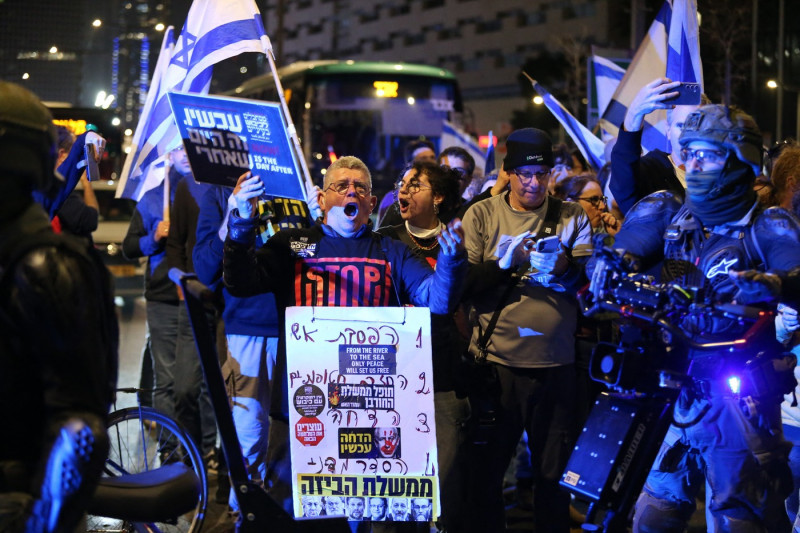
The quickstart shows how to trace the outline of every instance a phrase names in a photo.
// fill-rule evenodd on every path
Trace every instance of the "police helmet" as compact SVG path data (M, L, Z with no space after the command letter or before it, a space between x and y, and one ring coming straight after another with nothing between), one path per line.
M720 145L725 148L733 151L740 160L753 168L754 173L757 177L761 171L763 151L761 133L753 118L736 107L717 104L711 104L702 106L688 115L684 123L679 139L682 148L694 141L704 141Z
M57 151L56 147L57 137L52 115L49 111L33 93L19 85L10 82L0 81L0 174L10 174L31 180L31 184L34 190L46 191L50 189L55 178L54 170Z

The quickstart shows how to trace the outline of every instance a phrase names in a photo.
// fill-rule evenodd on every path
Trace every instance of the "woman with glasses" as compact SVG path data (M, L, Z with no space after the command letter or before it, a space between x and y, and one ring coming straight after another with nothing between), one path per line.
M466 485L463 475L467 472L463 451L466 441L466 425L470 412L469 404L463 387L461 355L466 347L456 328L453 316L431 314L435 421L436 425L441 504L441 526L454 531L463 531L465 526L456 522L465 516L461 507L465 497L462 492ZM424 258L435 268L439 250L437 236L445 226L438 216L449 211L459 202L458 180L451 169L427 162L416 162L407 166L395 190L396 205L403 220L402 224L379 228L379 233L404 242Z
M600 184L592 174L581 174L566 178L556 185L554 195L563 200L578 202L586 213L589 219L594 233L605 232L614 237L621 225L621 221L609 212L608 199L604 196Z

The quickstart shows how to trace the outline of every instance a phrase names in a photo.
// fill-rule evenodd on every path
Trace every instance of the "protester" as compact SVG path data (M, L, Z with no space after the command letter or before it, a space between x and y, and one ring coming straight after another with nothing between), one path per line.
M593 233L606 233L613 237L619 229L622 223L609 211L608 198L604 196L600 184L592 174L578 174L564 179L555 187L554 194L558 198L579 203L589 218Z
M468 464L465 456L466 426L471 412L464 385L466 370L462 367L461 355L466 347L454 323L452 314L445 315L431 314L435 425L436 427L438 468L441 504L441 526L458 532L465 527L459 522L465 518L462 507L466 496L465 485ZM378 232L401 241L417 252L435 267L439 244L437 238L445 226L438 215L452 210L459 202L457 182L453 171L435 164L418 162L407 167L397 189L397 200L403 224L382 228Z
M186 306L181 302L177 309L177 335L172 370L172 375L176 378L172 382L173 399L176 418L183 425L200 448L206 466L211 472L217 468L216 449L216 424L213 409L204 378ZM194 273L193 255L196 239L200 199L210 185L197 182L193 176L185 148L181 147L171 153L174 166L184 176L177 185L172 205L169 230L166 243L166 259L168 269L176 268L187 273ZM178 296L182 302L183 296L179 289ZM215 323L213 314L209 319Z
M776 155L777 150L773 150L773 161L769 166L772 185L769 196L768 205L780 206L800 218L800 145L792 143L779 143L780 155ZM789 463L794 483L794 489L786 500L786 510L795 530L800 531L800 457L800 408L797 404L797 398L800 393L800 365L795 370L795 377L798 381L798 385L792 393L786 394L781 405L781 414L785 439L792 443L792 448L789 454ZM798 308L781 303L777 307L778 312L775 322L778 339L786 348L800 357L800 337L798 319Z
M235 193L239 191L243 176L235 187L209 187L201 199L197 228L197 241L193 249L193 260L198 278L202 283L222 291L224 301L223 320L228 355L222 368L229 394L236 431L248 469L250 479L261 485L266 477L266 454L269 425L270 400L278 343L280 324L274 296L271 292L240 298L232 295L222 284L223 243L227 233L227 220L235 204ZM257 247L263 245L265 237L285 228L308 228L312 223L309 207L317 207L316 190L311 190L309 205L302 201L277 197L259 200L259 227L257 231ZM235 512L239 507L232 490L228 503Z
M701 287L707 301L747 303L755 291L742 283L748 280L759 281L752 269L790 271L800 264L800 227L784 209L774 208L762 212L752 185L762 163L762 136L752 117L735 108L719 105L705 105L688 115L679 138L682 160L686 166L686 200L683 206L677 193L659 192L646 197L629 213L613 247L624 250L644 268L662 261L661 280L684 288ZM738 531L784 531L790 528L782 505L792 486L787 461L788 446L782 435L779 414L779 399L768 396L757 398L756 413L748 417L737 400L715 384L714 364L704 364L692 370L692 379L709 384L701 390L684 387L674 409L674 419L637 503L634 521L634 531L683 531L695 508L695 500L704 478L711 491L708 501L709 530ZM703 327L703 343L730 340L744 333L735 321L718 320ZM591 290L595 297L603 297L606 278L611 272L605 260L599 260L593 274ZM745 361L725 359L727 372L745 371ZM748 271L747 277L734 271Z
M153 405L158 410L175 417L175 404L173 387L175 378L174 369L178 333L179 301L177 288L168 276L169 268L166 259L166 243L170 227L169 212L179 182L191 171L181 147L168 153L170 162L168 176L160 184L144 193L137 204L123 242L123 253L128 260L147 256L144 281L144 294L151 355L153 362L154 382ZM171 454L171 450L165 449L162 457L166 460ZM165 203L165 185L168 189L169 195Z
M471 355L488 369L483 378L486 397L473 403L473 417L479 421L485 416L481 411L492 409L494 419L481 435L482 445L475 448L470 487L470 528L475 532L502 531L505 523L502 489L503 476L524 428L528 434L536 487L534 517L537 532L561 531L568 526L570 496L559 489L558 483L569 456L574 435L575 396L574 339L578 311L575 294L583 279L582 261L591 253L591 227L587 216L577 204L548 197L547 193L553 161L552 142L546 133L533 127L512 132L507 141L503 171L510 176L510 191L475 204L466 212L464 220L467 250L472 264L468 297L477 318L469 349ZM555 236L559 242L549 251L537 252L530 242L545 235Z
M427 161L428 162L436 162L436 156L435 145L430 141L421 137L407 143L404 149L404 158L405 164ZM398 223L397 213L392 207L394 204L394 191L390 190L381 199L378 206L376 227L382 227L388 225L394 225ZM383 220L389 216L393 217L387 221Z
M676 89L681 83L677 81L672 81L667 78L658 78L642 88L631 103L626 113L623 126L620 130L611 154L612 177L610 181L610 190L623 215L640 199L658 190L669 190L682 195L685 189L685 172L680 157L680 146L677 140L684 122L689 113L695 110L698 106L684 105L674 106L668 102L679 94ZM645 116L659 109L667 109L667 140L670 145L670 153L659 150L652 150L642 157L641 143ZM709 103L707 99L702 103Z
M118 330L110 275L98 255L83 242L69 235L54 235L48 214L32 200L34 190L44 196L58 189L55 175L56 139L52 115L34 94L16 84L0 81L0 266L0 415L7 429L0 441L0 530L12 532L76 531L100 477L108 449L106 420L116 387L118 360Z
M325 175L323 190L319 202L324 215L321 224L309 229L285 229L272 236L264 246L256 250L256 230L258 222L255 209L255 200L265 192L259 176L250 176L240 183L240 190L235 196L237 208L230 213L223 262L223 279L230 293L237 296L249 296L263 292L273 292L281 317L287 306L299 305L334 306L395 306L409 303L430 308L432 313L446 314L454 307L460 296L462 282L467 266L460 221L455 221L439 235L440 251L435 272L405 245L372 232L369 217L377 201L372 192L371 173L357 157L344 156L331 165ZM273 401L267 457L270 492L287 510L291 509L291 471L288 452L289 442L285 344L281 343L275 370L280 379L273 388ZM363 270L367 263L373 275L369 287L345 278L313 275L311 269L348 267Z
M84 169L80 176L81 192L73 191L67 196L53 219L52 224L57 231L65 231L84 238L92 244L92 233L98 228L99 206L95 193ZM67 159L75 140L75 136L66 126L57 126L58 146L57 167Z

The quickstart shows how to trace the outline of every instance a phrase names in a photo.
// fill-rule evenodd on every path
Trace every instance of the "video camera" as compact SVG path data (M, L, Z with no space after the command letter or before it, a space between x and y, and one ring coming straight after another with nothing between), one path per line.
M598 278L604 286L594 288L604 296L597 299L585 289L577 295L585 316L594 316L601 312L614 312L620 333L618 344L599 343L593 352L590 364L590 377L610 388L598 397L562 476L561 486L577 496L590 502L587 523L598 530L625 531L635 502L670 424L674 424L673 408L682 390L696 398L727 386L726 393L739 397L741 407L747 416L756 416L759 403L777 401L794 387L793 369L796 363L792 356L783 354L776 345L773 312L754 307L709 301L702 289L656 282L650 277L636 272L635 258L611 249L603 240L596 240L593 261L608 274ZM602 529L594 524L595 516L600 508L606 511ZM724 325L724 332L716 335L708 325ZM687 427L700 421L700 417L682 425Z

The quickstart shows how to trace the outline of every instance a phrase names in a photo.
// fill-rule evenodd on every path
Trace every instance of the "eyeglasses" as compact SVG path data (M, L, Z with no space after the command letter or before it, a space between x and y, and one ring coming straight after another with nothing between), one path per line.
M522 172L517 169L512 169L510 172L518 177L521 181L525 182L529 182L535 177L538 181L542 181L549 178L551 170L541 170L533 173L527 172Z
M369 187L365 184L357 181L353 182L345 181L341 181L329 185L326 191L332 189L338 194L342 196L346 195L350 188L352 186L358 196L362 197L366 197L370 191Z
M413 195L423 190L429 190L433 188L429 186L423 186L419 180L413 179L408 182L398 182L395 186L395 192L400 193L404 186L406 191L409 195Z
M687 163L693 159L697 161L701 165L705 163L714 164L723 163L727 158L728 154L728 150L700 149L692 150L684 147L680 152L680 158L683 163Z
M607 205L609 199L605 196L592 196L590 197L578 197L575 199L585 201L590 203L593 207L597 208L601 203Z

